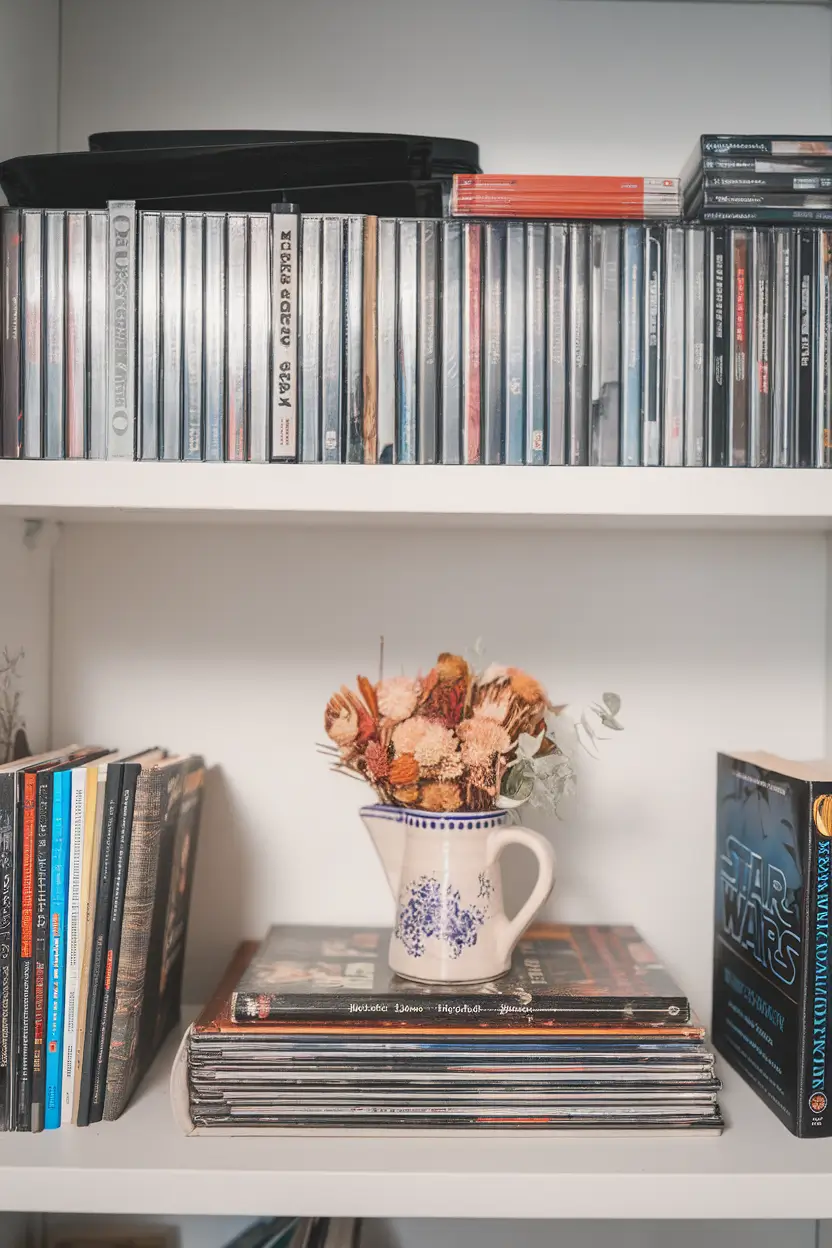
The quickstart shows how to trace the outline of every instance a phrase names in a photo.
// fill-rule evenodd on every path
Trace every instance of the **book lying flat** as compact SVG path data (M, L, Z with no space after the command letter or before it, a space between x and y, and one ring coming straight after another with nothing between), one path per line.
M472 1024L518 1028L540 1025L614 1026L618 1024L685 1024L690 1018L689 1003L650 948L631 926L537 925L519 941L509 973L497 979L476 985L423 985L394 976L387 965L388 930L376 928L360 929L290 926L273 926L242 975L231 998L231 1018L238 1023L325 1021L352 1024L363 1020L453 1026Z

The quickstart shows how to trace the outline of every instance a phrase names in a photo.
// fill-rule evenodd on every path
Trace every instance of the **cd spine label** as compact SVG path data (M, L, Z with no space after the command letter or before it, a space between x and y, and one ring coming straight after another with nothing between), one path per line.
M292 461L297 457L297 442L299 298L298 267L299 241L299 219L297 215L274 213L272 219L272 288L272 330L273 352L271 431L272 460Z
M567 353L566 348L568 241L567 226L561 223L552 223L547 226L547 309L546 332L546 426L547 460L550 465L564 465L567 461Z
M624 226L622 233L622 262L621 357L622 387L621 402L621 463L628 466L638 466L641 461L642 363L642 315L644 303L644 247L641 226Z
M438 369L439 355L438 332L438 298L437 283L439 258L438 227L436 221L424 220L419 222L418 231L419 260L418 368L417 392L418 414L417 441L418 463L423 464L436 464L439 460L439 421Z
M322 222L321 216L302 216L301 221L301 313L300 317L301 367L300 372L301 390L300 431L301 461L306 462L321 462L321 250Z
M175 213L164 213L163 218L162 338L162 398L160 459L179 460L182 455L182 216Z
M269 434L271 421L270 417L271 379L270 371L272 290L271 285L271 219L265 214L250 214L249 221L247 266L248 270L247 301L248 340L247 349L248 437L248 459L252 462L265 463L270 460Z
M226 417L226 460L239 462L246 460L248 436L248 395L247 391L248 355L247 327L248 319L248 218L235 213L227 218L227 319L226 336L227 400Z
M90 459L104 459L106 455L107 423L108 313L108 261L109 227L108 214L104 211L88 212L88 247L89 261L88 284L88 353L89 357L88 424L88 451Z
M323 462L338 463L342 461L344 436L342 417L342 354L343 328L343 236L345 223L341 217L323 217L322 228L321 306L321 399L322 455Z
M396 360L397 340L396 336L398 289L396 223L395 219L381 219L378 223L378 279L377 302L378 330L377 364L378 370L377 395L377 435L378 463L392 464L395 459L396 425L396 385L397 365Z
M592 396L590 462L596 465L614 466L619 463L620 445L620 230L617 225L592 226L592 262L590 367L592 375Z
M661 460L662 331L661 323L662 307L662 268L663 236L661 227L646 227L645 232L645 266L643 334L643 376L642 463L646 466L658 466Z
M684 390L685 414L685 462L687 466L700 467L705 465L705 338L706 334L705 285L705 232L699 228L689 228L685 235L685 367Z
M203 343L204 257L203 236L203 217L198 214L189 213L184 215L183 226L183 412L184 419L183 450L185 460L198 461L203 458L203 427L202 423L204 366Z
M469 464L481 463L482 393L482 226L478 223L466 223L463 228L463 322L462 331L463 371L462 462Z
M588 228L583 225L572 225L569 232L569 362L568 463L574 466L585 465L589 463L589 416L590 394L589 338L590 290L590 261Z
M204 220L204 282L205 300L204 323L204 453L206 461L222 461L224 452L226 284L225 229L225 215L207 213Z
M136 368L136 205L132 201L113 201L108 206L109 236L108 400L108 413L106 455L111 459L134 459L136 450L135 374Z
M396 463L416 464L417 345L418 257L417 221L399 220L398 225L398 291L396 397Z
M504 423L506 400L504 387L506 372L504 361L505 258L506 228L504 224L490 223L484 226L483 289L483 328L482 343L483 365L482 416L482 462L489 465L502 463L504 458Z
M17 458L23 454L23 424L21 370L21 325L22 315L21 292L21 212L15 209L0 210L0 411L2 415L2 453L4 458Z
M142 213L140 220L139 242L140 246L139 268L141 276L139 295L139 383L140 455L142 459L155 460L159 459L160 359L161 277L160 218L158 214Z
M797 312L799 328L797 346L797 413L796 446L798 467L815 467L816 433L816 398L815 394L817 313L816 304L815 275L817 258L816 231L807 228L799 230L798 241L799 271L797 281Z
M731 467L745 467L748 461L749 381L748 373L749 357L748 343L749 335L748 301L749 279L749 233L745 230L733 229L728 232L727 247L730 270L729 286L730 304L730 335L728 341L728 366L729 383L727 388L729 463Z
M346 440L346 462L362 463L364 459L363 336L364 296L363 286L364 274L364 220L360 217L354 216L347 219L344 226L343 361L343 427Z
M462 223L444 220L442 227L441 261L442 269L441 302L441 396L440 411L442 436L441 463L454 465L463 462L462 414L463 388L462 368L463 354L462 328L463 314L463 260Z
M682 228L667 226L665 233L665 268L663 322L663 432L662 463L666 466L682 466L684 462L684 359L685 337L685 233Z
M709 466L722 467L727 465L727 398L725 317L726 313L726 241L724 229L708 229L707 237L708 301L708 359L706 376L707 396L707 461Z
M546 225L529 223L526 227L526 381L525 463L535 465L545 464L547 459L546 436L546 306L547 284L546 249Z
M794 298L795 235L793 230L778 228L773 231L773 261L774 265L772 306L772 467L790 467L793 461L794 449L794 403L793 366L795 357L793 331L795 313Z
M760 229L754 231L752 272L753 276L753 350L754 366L752 380L752 402L749 435L749 461L751 467L771 467L771 459L771 237L768 230Z
M378 463L378 218L369 215L364 221L363 300L362 352L363 358L363 453L364 463Z
M85 458L87 450L86 414L87 410L87 221L85 213L69 212L66 219L66 454L69 459Z
M506 226L505 295L504 314L505 336L504 358L505 372L505 463L518 465L524 463L526 408L525 390L526 338L525 307L526 300L525 243L523 224L512 222Z

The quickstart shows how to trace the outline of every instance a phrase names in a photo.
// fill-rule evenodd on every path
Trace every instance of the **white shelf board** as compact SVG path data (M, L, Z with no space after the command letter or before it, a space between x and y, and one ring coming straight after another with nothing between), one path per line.
M832 474L820 470L480 467L96 462L0 461L0 510L13 515L71 521L154 520L274 521L359 523L381 518L390 523L451 523L464 526L713 528L826 530L832 528Z
M424 1217L583 1218L832 1218L832 1140L796 1141L740 1079L722 1065L726 1086L721 1099L730 1127L721 1138L622 1138L554 1135L532 1132L494 1138L448 1133L416 1138L309 1136L255 1139L186 1137L173 1122L167 1081L178 1035L165 1049L129 1111L117 1122L84 1129L68 1127L38 1135L0 1135L0 1211L243 1215L300 1214Z

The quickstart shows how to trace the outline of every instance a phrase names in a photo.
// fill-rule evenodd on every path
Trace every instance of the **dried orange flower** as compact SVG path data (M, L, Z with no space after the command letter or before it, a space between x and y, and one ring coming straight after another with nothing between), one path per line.
M534 678L517 668L508 668L507 671L513 692L524 701L529 704L546 704L547 698L545 690Z
M419 779L419 766L413 754L405 754L394 759L389 766L388 777L393 786L410 785Z
M413 807L418 805L420 797L420 789L417 783L413 785L397 788L392 791L392 796L395 802L400 805Z
M422 786L421 797L422 809L436 811L456 811L462 806L462 796L459 786L451 783L435 782L427 782Z

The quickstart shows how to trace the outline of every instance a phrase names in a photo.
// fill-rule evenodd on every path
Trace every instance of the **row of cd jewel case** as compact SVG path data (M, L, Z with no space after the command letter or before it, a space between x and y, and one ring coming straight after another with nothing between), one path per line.
M4 457L397 463L748 466L822 466L832 458L832 382L830 378L832 234L816 228L692 226L674 224L427 220L293 214L141 213L122 201L101 212L3 210L0 225L2 449Z

